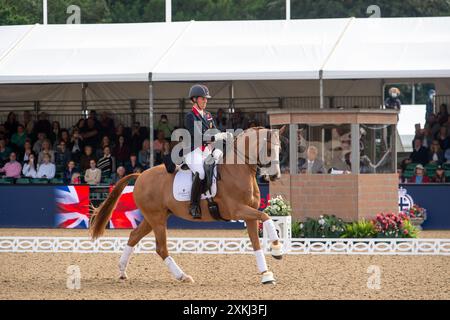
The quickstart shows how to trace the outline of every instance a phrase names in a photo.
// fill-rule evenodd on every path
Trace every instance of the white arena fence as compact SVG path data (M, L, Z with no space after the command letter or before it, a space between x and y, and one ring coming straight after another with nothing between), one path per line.
M286 254L295 255L309 254L348 255L450 255L450 239L342 239L317 239L297 238L282 240ZM107 237L98 239L94 241L87 237L39 237L1 236L0 241L0 253L117 253L121 253L128 240L128 237ZM211 254L252 254L253 250L249 238L169 238L168 247L170 253ZM154 238L143 238L135 249L135 253L155 253L156 244ZM262 240L262 244L266 253L269 254L267 241Z

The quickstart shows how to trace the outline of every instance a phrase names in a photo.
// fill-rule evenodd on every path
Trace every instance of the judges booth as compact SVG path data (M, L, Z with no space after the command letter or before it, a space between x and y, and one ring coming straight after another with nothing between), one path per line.
M366 217L371 217L381 212L398 212L398 180L396 172L396 126L398 119L398 112L394 110L356 109L342 110L338 109L306 110L286 110L269 111L270 124L274 128L279 128L286 124L289 130L285 130L281 137L282 151L280 156L282 175L280 180L270 183L270 192L272 196L281 195L292 204L294 219L303 220L307 217L318 217L324 214L333 214L347 221L351 221Z

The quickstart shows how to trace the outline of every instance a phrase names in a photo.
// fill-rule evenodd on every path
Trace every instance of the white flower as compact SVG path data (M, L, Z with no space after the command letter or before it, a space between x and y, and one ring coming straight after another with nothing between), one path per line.
M301 230L302 229L303 229L304 226L302 222L299 226Z
M325 224L325 220L322 218L318 220L318 222L320 225L324 225Z

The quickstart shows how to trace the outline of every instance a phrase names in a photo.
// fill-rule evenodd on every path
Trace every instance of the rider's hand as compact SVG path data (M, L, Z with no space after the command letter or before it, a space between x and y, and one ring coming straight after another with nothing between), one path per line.
M215 133L214 137L216 141L219 140L228 140L233 138L233 134L230 132L221 132L216 134Z

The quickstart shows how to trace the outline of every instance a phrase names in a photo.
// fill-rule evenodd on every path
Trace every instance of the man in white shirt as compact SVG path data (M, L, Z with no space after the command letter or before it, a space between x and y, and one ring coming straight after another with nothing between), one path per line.
M49 154L44 154L43 157L43 163L41 163L38 167L38 169L36 177L39 178L53 179L55 175L55 166L54 164L50 162L50 158Z

